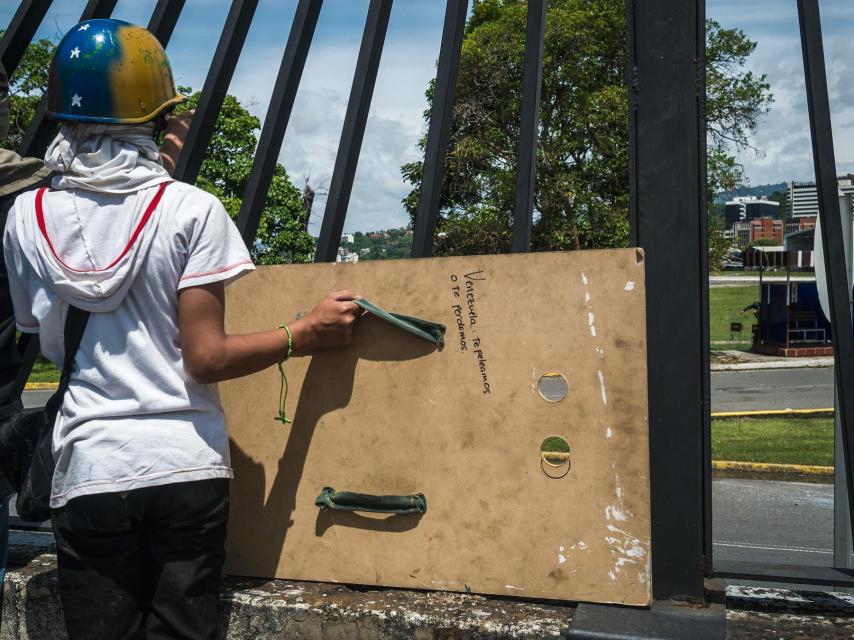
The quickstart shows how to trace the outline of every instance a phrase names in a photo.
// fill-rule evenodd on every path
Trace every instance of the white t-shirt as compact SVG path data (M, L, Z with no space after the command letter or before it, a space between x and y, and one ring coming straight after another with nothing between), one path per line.
M40 334L42 353L60 368L64 354L63 335L71 288L93 308L75 362L75 368L54 429L54 454L57 461L50 505L55 508L78 496L204 479L231 477L225 420L215 385L196 384L184 370L178 324L178 290L222 280L229 282L255 268L233 222L215 197L188 184L173 182L166 187L151 219L144 225L128 256L110 277L132 279L128 286L110 288L96 277L77 279L76 273L101 273L129 243L157 189L149 188L127 196L79 190L43 193L44 231L26 215L35 219L36 191L20 196L10 212L3 241L18 329ZM46 273L44 264L61 260L70 277L59 287ZM102 293L105 310L97 311ZM38 252L31 248L42 241Z

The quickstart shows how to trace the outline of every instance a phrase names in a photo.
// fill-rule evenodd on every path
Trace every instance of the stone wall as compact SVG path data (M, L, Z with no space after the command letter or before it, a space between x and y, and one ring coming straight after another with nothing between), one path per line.
M570 629L574 608L455 593L362 589L330 584L227 578L224 582L220 640L498 640L559 640ZM854 638L854 595L730 587L727 591L727 637L734 640ZM19 546L10 548L10 567L4 587L0 640L64 640L66 636L57 594L55 556L42 548Z

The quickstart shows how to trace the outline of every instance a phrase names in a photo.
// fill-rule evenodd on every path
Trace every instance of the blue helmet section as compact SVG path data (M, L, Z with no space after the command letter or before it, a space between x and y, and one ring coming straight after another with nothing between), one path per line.
M93 117L102 118L116 117L113 99L113 88L108 80L110 64L120 59L121 53L117 36L118 26L131 26L127 23L116 20L95 19L76 25L62 40L56 49L50 71L48 90L48 112L55 118L84 121Z

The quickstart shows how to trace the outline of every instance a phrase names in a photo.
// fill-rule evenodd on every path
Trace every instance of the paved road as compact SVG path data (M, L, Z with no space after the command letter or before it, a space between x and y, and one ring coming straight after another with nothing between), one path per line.
M833 367L825 368L755 370L737 371L716 371L711 373L712 403L712 411L739 411L773 409L781 409L828 408L833 406Z
M24 391L22 400L25 408L30 408L44 406L53 393L52 391Z
M829 566L833 559L833 486L829 484L814 484L760 480L719 479L713 481L713 526L715 561L744 561L821 566Z

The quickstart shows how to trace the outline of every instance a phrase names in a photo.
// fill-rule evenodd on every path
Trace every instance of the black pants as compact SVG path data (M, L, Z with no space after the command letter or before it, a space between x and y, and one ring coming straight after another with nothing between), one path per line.
M57 546L59 591L70 640L177 639L216 639L220 580L223 562L228 510L228 479L214 479L194 482L178 483L123 492L77 497L51 513Z

